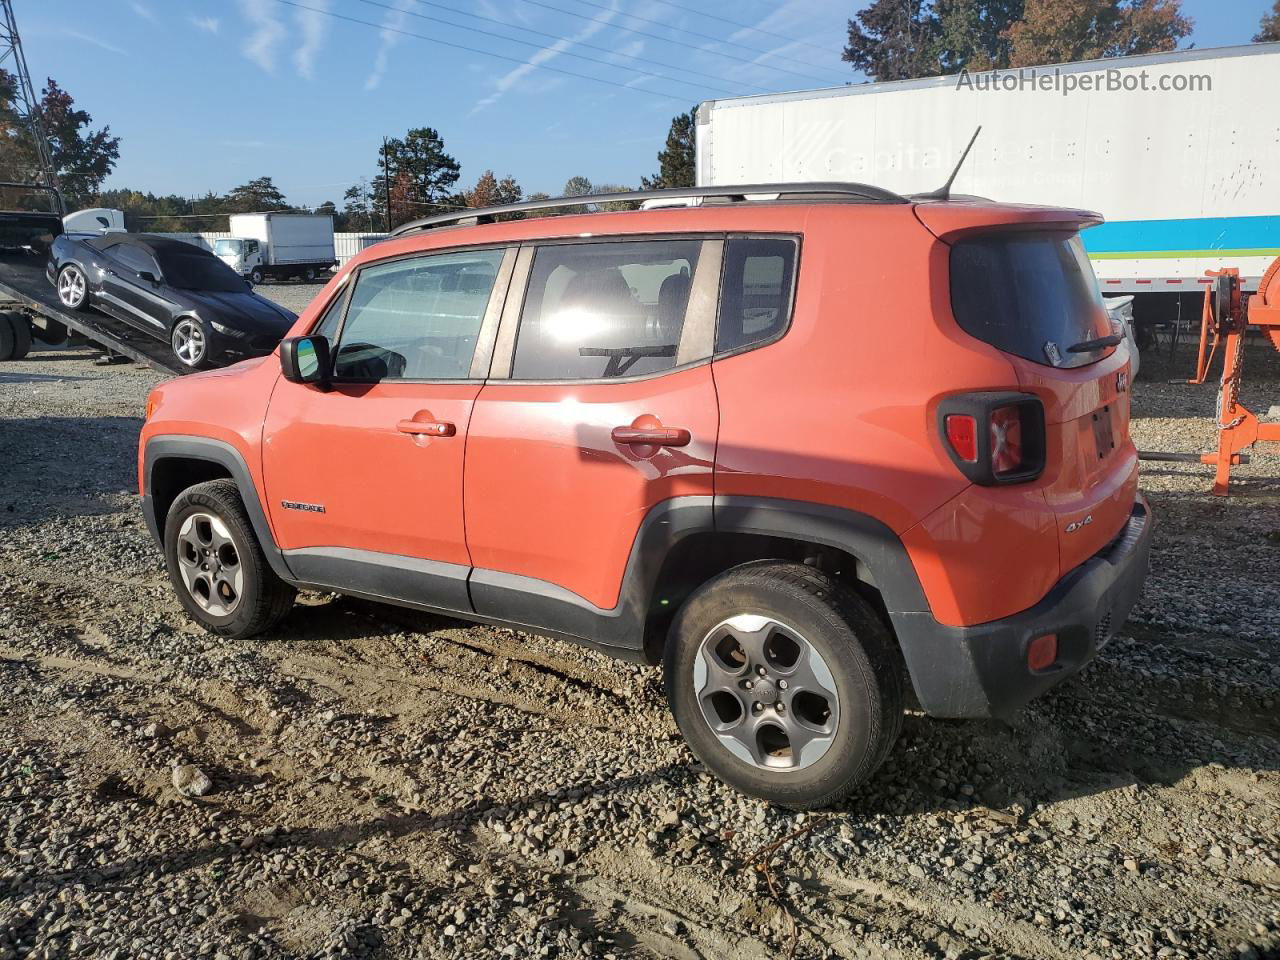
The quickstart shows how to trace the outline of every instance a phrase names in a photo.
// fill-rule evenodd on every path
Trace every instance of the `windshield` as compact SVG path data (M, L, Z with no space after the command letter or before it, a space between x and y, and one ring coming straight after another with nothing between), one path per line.
M220 292L243 292L247 289L244 280L220 260L193 248L193 252L163 251L158 254L158 260L166 282L171 286L184 289Z
M218 256L237 256L240 254L242 241L235 239L218 239L214 245L213 252Z
M1055 231L988 234L955 242L950 256L952 307L957 322L966 333L1006 352L1043 365L1066 368L1081 366L1098 361L1115 349L1111 346L1072 351L1071 347L1113 335L1112 327L1091 266L1078 233Z

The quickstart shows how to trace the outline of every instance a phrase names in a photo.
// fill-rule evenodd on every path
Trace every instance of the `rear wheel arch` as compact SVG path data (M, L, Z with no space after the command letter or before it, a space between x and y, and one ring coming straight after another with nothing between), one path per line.
M668 546L645 597L644 648L647 661L660 662L668 637L668 627L685 600L704 583L732 568L763 560L800 562L816 568L853 589L877 611L896 639L895 612L927 612L929 608L915 570L899 537L883 522L857 511L826 505L764 497L721 496L714 498L714 525L691 532Z

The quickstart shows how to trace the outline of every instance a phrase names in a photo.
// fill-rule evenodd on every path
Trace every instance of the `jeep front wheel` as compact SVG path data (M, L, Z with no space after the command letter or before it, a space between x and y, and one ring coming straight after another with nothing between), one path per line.
M904 684L889 632L869 605L847 586L806 565L766 560L735 568L711 580L692 595L674 620L664 662L667 693L677 723L695 755L721 779L745 793L797 809L823 807L840 800L871 776L887 755L901 729Z
M211 633L232 638L245 638L269 629L291 609L297 590L277 577L269 565L256 538L235 484L229 480L214 480L191 487L177 497L167 515L164 538L166 567L180 602L195 621Z

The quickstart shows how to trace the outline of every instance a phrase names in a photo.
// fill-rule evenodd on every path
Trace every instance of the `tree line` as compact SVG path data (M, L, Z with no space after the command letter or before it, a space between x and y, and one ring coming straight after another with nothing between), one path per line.
M41 91L38 104L54 167L69 210L108 206L125 211L130 229L151 231L226 230L229 214L262 211L328 212L340 231L380 231L435 212L549 198L544 192L526 195L515 177L486 170L469 186L459 186L462 169L435 128L418 126L385 141L371 164L371 173L344 191L341 206L330 200L311 210L291 204L270 176L260 176L221 194L188 197L129 189L101 189L120 157L120 141L106 125L95 130L90 113L77 108L71 95L50 78ZM904 79L986 69L1020 67L1171 50L1190 34L1192 24L1181 12L1181 0L873 0L849 19L843 59L875 81ZM34 182L41 178L35 145L16 108L16 84L13 75L0 68L0 181ZM641 178L644 189L691 186L695 183L694 148L695 116L692 109L673 118L653 176ZM583 197L629 189L617 184L594 184L585 176L572 176L564 185L562 195ZM1280 0L1276 0L1253 39L1257 42L1280 41Z

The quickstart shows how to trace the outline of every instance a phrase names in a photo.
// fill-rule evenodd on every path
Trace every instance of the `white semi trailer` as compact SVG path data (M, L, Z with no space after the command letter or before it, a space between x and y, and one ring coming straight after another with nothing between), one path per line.
M1061 205L1100 211L1108 221L1083 236L1104 294L1135 294L1134 311L1139 326L1197 315L1205 269L1238 265L1248 290L1255 290L1265 268L1280 252L1280 121L1265 109L1269 96L1280 89L1280 42L1094 61L1029 69L860 85L704 102L696 113L697 185L842 180L869 182L907 195L940 187L979 124L983 129L954 186L954 192L1006 201Z

